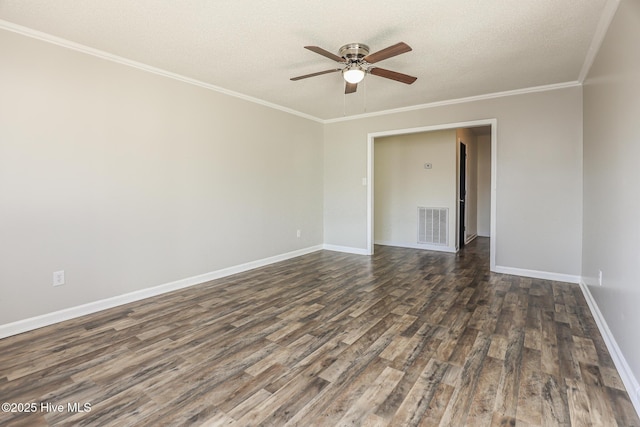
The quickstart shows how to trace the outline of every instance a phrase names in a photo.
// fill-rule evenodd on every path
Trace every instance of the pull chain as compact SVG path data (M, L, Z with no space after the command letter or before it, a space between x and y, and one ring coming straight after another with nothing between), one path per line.
M346 95L343 90L343 116L346 117Z
M366 114L367 110L367 88L366 79L363 80L364 86L364 111Z

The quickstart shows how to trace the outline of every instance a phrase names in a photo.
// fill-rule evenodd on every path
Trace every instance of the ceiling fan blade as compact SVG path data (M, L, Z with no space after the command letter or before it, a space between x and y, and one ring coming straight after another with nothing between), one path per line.
M372 64L398 55L404 53L408 52L413 49L404 42L400 42L394 45L393 45L374 53L367 55L362 59L367 62Z
M376 67L370 69L370 74L390 79L407 84L411 84L417 80L417 77L415 77L385 69Z
M353 83L345 82L345 94L355 93L357 89L357 83Z
M323 56L324 56L337 62L343 62L347 61L345 59L317 46L306 46L303 48L305 48Z
M332 70L327 70L309 74L295 77L290 79L290 80L295 81L307 78L325 74L341 71L341 69L330 69Z

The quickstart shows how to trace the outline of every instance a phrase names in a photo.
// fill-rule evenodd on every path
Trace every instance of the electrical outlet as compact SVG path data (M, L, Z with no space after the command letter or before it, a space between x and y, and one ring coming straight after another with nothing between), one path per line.
M603 274L602 270L599 270L599 286L602 286L603 284Z
M65 282L65 276L64 278L65 273L64 270L60 270L62 271L57 271L53 273L53 286L59 286L64 284Z
M301 231L299 228L296 233L297 238L300 238L301 236Z

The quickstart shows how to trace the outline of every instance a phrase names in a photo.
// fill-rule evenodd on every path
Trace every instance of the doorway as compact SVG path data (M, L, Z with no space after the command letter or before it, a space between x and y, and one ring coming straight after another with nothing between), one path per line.
M467 182L466 176L467 172L467 145L460 140L459 147L459 195L458 236L458 248L462 250L466 243L466 204Z
M462 128L478 128L482 127L487 129L487 134L490 138L490 171L491 175L490 182L490 201L490 240L490 270L495 272L496 264L496 243L497 239L496 220L497 193L496 188L497 164L496 160L497 148L497 119L485 119L475 121L461 122L438 125L378 132L368 134L367 176L362 185L367 185L367 248L364 253L371 255L374 253L374 163L375 156L374 147L375 138L379 137L396 136L442 130L446 130ZM455 233L460 235L463 242L466 237L465 233ZM455 161L457 167L459 162ZM456 223L455 231L458 228Z

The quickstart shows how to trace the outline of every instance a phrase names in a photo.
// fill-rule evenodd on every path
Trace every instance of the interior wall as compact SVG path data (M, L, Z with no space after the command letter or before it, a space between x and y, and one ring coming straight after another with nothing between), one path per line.
M640 146L638 119L640 114L640 52L637 47L640 36L640 1L622 0L584 84L584 178L583 279L595 301L637 381L640 377L640 341L637 336L640 323L640 253L637 248L640 237L640 199L638 195ZM640 390L628 390L640 406ZM602 271L602 286L599 285L599 271Z
M375 243L395 246L424 248L429 245L417 244L418 219L417 214L417 207L426 207L447 208L449 212L448 245L441 248L455 252L456 208L456 174L455 147L456 139L455 130L445 130L404 135L376 138L374 144L374 207L374 229ZM425 163L431 163L432 169L425 169Z
M490 135L479 135L477 138L477 148L478 152L477 173L478 179L477 184L477 235L483 237L490 237L491 207L491 139Z
M465 213L465 242L477 235L477 181L477 138L474 132L468 128L460 128L456 130L456 135L458 143L463 142L466 146L467 161L466 162L466 190ZM459 190L460 186L455 187Z
M322 124L179 81L173 80L10 32L0 31L0 244L0 324L7 323L321 244L323 240L323 173ZM66 284L52 287L52 272L64 269Z
M368 133L373 133L493 118L497 119L497 209L496 264L505 267L578 276L581 268L582 198L582 88L576 87L530 93L334 122L325 125L324 134L324 243L362 251L367 249L367 187L362 185L362 178L367 176Z

